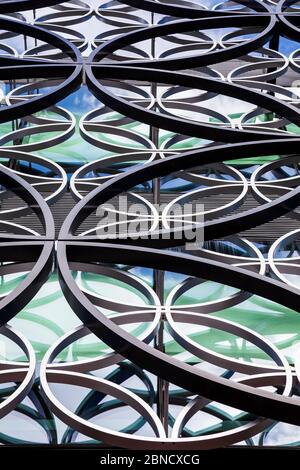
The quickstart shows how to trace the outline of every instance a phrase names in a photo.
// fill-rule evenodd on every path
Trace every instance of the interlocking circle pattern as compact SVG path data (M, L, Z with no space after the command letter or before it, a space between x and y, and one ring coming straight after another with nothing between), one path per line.
M241 443L245 445L299 444L300 408L300 231L299 227L300 181L300 2L295 0L123 0L85 0L55 1L7 0L0 3L0 376L0 442L64 444L83 442L133 449L178 450L211 449ZM15 415L25 423L28 433L14 427Z

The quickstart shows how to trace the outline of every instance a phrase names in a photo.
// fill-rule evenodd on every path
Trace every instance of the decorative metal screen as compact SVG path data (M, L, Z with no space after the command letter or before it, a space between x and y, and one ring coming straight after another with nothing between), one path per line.
M300 45L300 0L149 0L105 1L9 0L0 2L0 195L0 383L0 443L5 444L94 444L132 449L181 450L208 449L236 445L300 445L300 211Z

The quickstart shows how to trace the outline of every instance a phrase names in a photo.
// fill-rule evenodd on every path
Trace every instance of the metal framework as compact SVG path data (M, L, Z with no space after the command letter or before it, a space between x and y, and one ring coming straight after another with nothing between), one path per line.
M295 45L300 39L300 5L296 0L240 0L210 3L211 7L191 1L136 0L100 2L97 9L80 0L68 1L2 1L0 5L0 77L7 88L0 110L0 125L11 124L11 129L0 137L1 222L0 245L1 277L27 272L19 284L0 297L1 334L16 343L27 357L25 361L0 361L1 384L15 382L1 394L0 417L7 416L14 410L54 422L57 417L67 426L63 442L76 442L79 433L103 444L133 449L209 449L246 441L259 434L265 439L278 421L300 426L300 403L299 396L300 361L291 359L285 351L256 328L251 329L233 318L221 317L218 313L237 306L257 295L294 311L296 317L300 311L300 289L293 277L299 275L298 228L276 238L266 254L254 243L238 234L278 219L299 221L300 187L299 183L300 99L292 85L283 85L287 75L300 76L300 51ZM56 266L63 295L83 325L62 335L48 349L40 363L38 382L34 349L26 337L8 324L27 306L45 284ZM128 231L99 240L97 225L84 226L101 207L124 193L149 207L151 227L137 242ZM196 229L191 216L179 228L172 226L171 208L176 203L225 193L230 201L204 211L204 245L192 253L184 247ZM232 334L264 354L265 360L248 360L209 348L194 339L181 324L221 331L230 338ZM77 127L89 153L90 146L107 154L78 165L58 164L40 152L65 143L77 133ZM140 292L147 300L144 305L90 291L79 284L73 272L110 278ZM92 333L111 350L91 358L61 359L64 351ZM235 288L231 294L191 304L178 301L192 289L208 281ZM74 115L59 103L79 90L83 84L99 104L81 116L78 126ZM116 431L92 419L127 405L139 414L131 425ZM56 396L53 385L59 383L91 390L74 412ZM51 208L69 193L77 203L65 216L57 238ZM200 411L222 420L222 425L206 432L192 432L187 425ZM93 39L89 55L87 38L73 25L82 24L94 17L108 28ZM236 118L212 103L221 96L247 103L248 109ZM185 189L174 194L167 190L168 207L161 215L156 206L164 196L164 182L183 180ZM166 335L197 361L186 361L167 352ZM242 410L242 420L229 419L224 409L213 406L213 402ZM165 272L183 276L165 296ZM153 283L148 283L131 268L143 267L153 274ZM293 41L293 51L285 55L278 45L283 38ZM144 384L142 393L124 383L134 376ZM237 247L243 255L217 251L221 243ZM35 404L35 413L26 411L22 403L26 395ZM52 426L44 425L50 444L58 441ZM244 210L243 205L250 194L256 206ZM249 160L262 158L262 162L248 172ZM134 335L128 326L137 324L146 326ZM35 9L32 23L21 12ZM21 52L14 49L11 38L18 38ZM170 412L172 405L181 407L176 418ZM138 214L126 213L127 221L139 218ZM156 391L148 372L158 379ZM37 14L38 9L52 6L52 10ZM187 143L190 138L198 140L192 149ZM104 370L114 365L115 369L106 376ZM222 38L211 32L223 29ZM152 430L142 434L146 422ZM33 228L26 225L26 220L34 220ZM166 137L161 145L161 129ZM13 206L4 207L13 198Z

